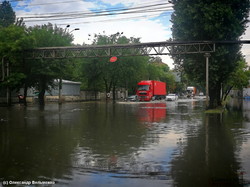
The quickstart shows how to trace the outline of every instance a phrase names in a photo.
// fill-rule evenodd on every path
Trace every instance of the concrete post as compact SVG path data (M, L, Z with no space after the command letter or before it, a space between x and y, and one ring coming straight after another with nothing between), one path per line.
M58 103L61 104L62 104L62 77L60 77L59 82L58 89L59 87L59 94Z
M209 105L209 57L211 56L210 53L205 53L205 55L204 55L206 59L206 107L210 106Z

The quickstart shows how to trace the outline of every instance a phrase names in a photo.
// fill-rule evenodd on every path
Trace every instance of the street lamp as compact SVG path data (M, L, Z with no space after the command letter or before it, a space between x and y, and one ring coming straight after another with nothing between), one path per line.
M62 73L59 80L59 88L58 97L59 95L58 102L60 104L62 104ZM76 28L72 30L68 33L72 33L73 31L80 30L79 28ZM71 25L67 25L65 28L64 32L66 33L66 31L70 26ZM60 71L61 69L61 63L60 65Z
M71 25L67 25L64 30L64 33L66 33L67 28L71 27L69 26Z
M80 30L80 28L76 28L72 30L68 33L72 33L73 31Z

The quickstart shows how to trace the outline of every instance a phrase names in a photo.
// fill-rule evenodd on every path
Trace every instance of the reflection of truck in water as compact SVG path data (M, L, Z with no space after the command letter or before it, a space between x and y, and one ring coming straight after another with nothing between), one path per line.
M188 87L187 88L187 97L194 97L196 95L197 91L196 87L190 86Z
M150 123L155 122L159 122L165 119L166 117L167 109L166 102L162 102L164 103L144 103L139 109L137 114L138 118L141 122L148 122Z
M140 101L148 101L156 99L156 100L161 99L165 99L166 95L166 83L158 81L152 80L143 80L145 81L141 81L137 84L138 86L136 95L138 95Z

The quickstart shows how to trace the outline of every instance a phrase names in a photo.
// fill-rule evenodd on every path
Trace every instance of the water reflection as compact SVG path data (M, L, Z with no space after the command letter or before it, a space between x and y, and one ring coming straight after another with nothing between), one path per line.
M227 108L230 110L242 111L243 117L248 121L250 121L250 100L245 100L233 98L231 99L230 100L227 106Z
M243 103L243 116L246 120L250 122L250 100L244 100Z
M71 164L70 155L77 142L72 138L78 132L74 130L69 131L70 126L64 127L59 126L58 121L54 120L54 116L58 111L53 109L49 112L44 112L40 111L35 108L30 108L30 110L26 110L25 108L14 107L4 111L1 109L1 115L6 121L0 124L1 129L0 134L1 155L0 158L0 175L1 179L14 180L26 179L24 180L52 179L56 177L62 176L70 171L69 167Z
M172 175L175 181L175 186L242 186L249 183L249 173L247 174L246 170L241 165L242 161L239 155L239 150L242 145L242 139L247 137L235 133L241 129L244 123L241 113L230 113L232 112L223 115L217 114L208 114L204 116L204 125L199 130L197 136L187 138L187 144L179 147L181 154L175 157L172 161ZM249 149L245 150L249 157Z
M150 123L155 122L159 122L166 118L166 113L167 109L166 107L166 103L145 103L139 108L137 112L138 112L138 117L140 121L144 122L148 122Z
M230 111L223 115L203 115L204 103L200 101L186 100L175 102L118 104L97 102L83 103L68 103L63 105L51 104L42 109L35 106L23 107L18 105L8 109L0 108L0 180L50 180L58 182L55 186L98 186L101 182L103 186L120 186L124 187L131 186L142 186L146 187L159 186L241 186L250 180L250 150L250 125L246 118L245 114L239 111ZM243 102L243 110L249 111L246 106Z
M74 167L83 172L95 171L110 172L117 178L134 178L135 176L138 178L146 178L144 177L166 179L166 174L168 165L166 159L161 160L149 158L147 154L149 150L152 150L151 146L159 144L159 136L157 130L159 130L159 124L153 127L152 123L162 120L166 117L166 104L156 104L145 103L147 104L133 105L119 105L107 106L106 110L99 110L93 114L93 111L83 116L84 122L81 127L81 138L78 146L75 150L75 154L73 159ZM160 111L160 114L154 115L156 111ZM98 119L94 116L91 115L98 115ZM156 155L160 153L157 150Z

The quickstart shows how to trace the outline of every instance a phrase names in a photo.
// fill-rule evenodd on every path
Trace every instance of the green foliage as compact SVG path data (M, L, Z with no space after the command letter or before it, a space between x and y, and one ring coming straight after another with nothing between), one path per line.
M174 8L175 11L172 16L173 27L172 28L174 40L190 41L209 40L238 40L240 36L245 32L250 5L249 0L224 0L215 1L207 0L200 0L196 1L192 0L173 0ZM225 83L227 81L237 65L237 62L241 59L240 46L238 45L217 45L215 53L211 54L209 67L210 103L210 107L215 107L221 103L220 93L221 83ZM185 72L190 79L202 85L205 85L205 60L204 56L196 54L197 55L190 55L176 56L175 61L176 65L184 69Z
M145 74L146 69L146 64L149 58L147 57L118 57L118 60L115 62L109 62L109 58L108 57L104 58L95 58L86 60L86 62L82 67L84 76L87 81L86 89L97 91L104 91L109 92L117 87L121 87L124 88L129 89L130 92L134 92L136 84ZM116 33L111 35L107 35L105 34L95 34L92 43L94 45L122 44L135 43L139 42L139 38L128 38L122 35L122 33Z
M164 82L168 83L167 84L167 88L168 92L175 92L176 85L174 76L170 70L169 66L168 65L163 63L159 57L157 57L152 59L151 59L147 66L147 76L149 80L156 80Z
M107 93L114 89L119 88L124 88L128 90L129 94L135 94L138 82L142 80L157 80L167 82L167 85L175 85L174 77L169 71L169 67L165 64L163 64L161 58L157 57L151 58L147 56L127 56L125 57L118 57L118 60L115 62L109 62L109 58L99 58L87 59L85 63L82 65L83 75L82 79L86 84L84 87L84 89L96 91L106 91ZM122 35L122 33L116 33L111 35L107 35L103 34L94 34L93 45L123 44L136 43L140 42L140 38L134 38L132 37L128 38Z
M148 61L148 57L139 56L137 57L130 56L132 57L120 57L118 62L117 63L117 67L118 79L119 79L118 83L119 87L125 88L128 89L129 93L131 94L135 94L136 86L139 81L147 78L146 71Z
M24 28L12 25L12 26L7 27L0 30L0 54L1 56L5 56L12 57L16 55L16 53L20 53L23 50L32 47L31 42L32 44L32 38L30 38Z
M25 82L26 86L36 86L39 91L39 100L41 105L45 104L43 99L44 97L45 90L48 90L51 85L53 88L53 80L56 79L63 78L66 72L72 71L73 69L69 61L65 60L59 60L55 59L49 60L43 59L45 60L31 60L26 62L26 67L25 71L27 76ZM29 30L29 36L34 39L34 47L42 47L63 46L70 46L73 40L73 36L65 29L60 28L55 25L54 26L50 23L46 24L48 25L43 25L39 26L29 27L28 32Z
M69 46L73 40L73 35L69 33L66 29L61 28L56 25L54 25L50 23L42 25L38 25L31 27L29 27L30 36L34 38L35 39L34 46L35 47L46 47L65 46Z
M3 27L0 31L0 51L1 63L1 67L6 67L0 70L2 70L1 75L2 75L1 79L2 81L0 85L3 86L7 86L12 89L17 88L19 87L21 83L24 79L26 77L23 71L23 64L21 52L22 51L26 49L30 48L32 41L23 27L19 27L12 25L11 26L4 28ZM10 70L9 74L11 75L9 77L5 76L7 75L7 63Z
M243 89L243 88L248 86L250 78L250 70L247 69L247 63L243 59L239 61L237 67L236 67L234 72L232 72L230 78L227 83L227 87L228 86L238 89Z
M81 80L82 84L82 88L81 89L85 90L100 91L104 91L104 87L102 83L102 70L99 63L98 59L88 59L87 58L86 63L82 63L80 68L82 69Z
M15 71L13 72L7 77L6 77L5 81L2 82L1 86L7 87L5 86L7 86L12 90L17 89L15 88L19 88L23 85L21 85L22 82L25 78L26 77L25 74L24 74L20 72Z
M15 23L16 16L15 13L12 8L10 3L7 1L3 1L1 5L0 3L0 27L7 27Z

